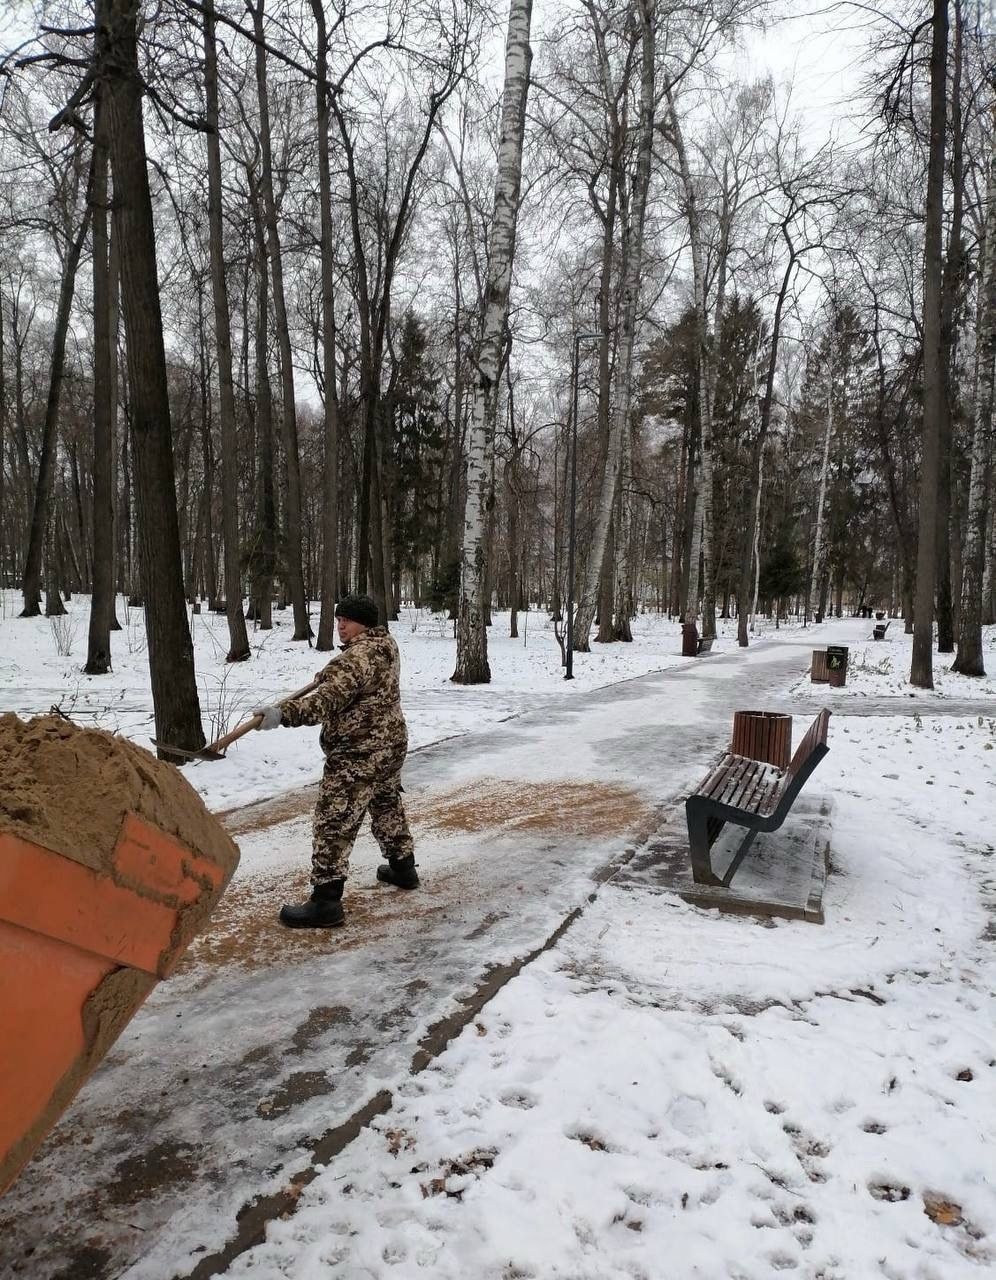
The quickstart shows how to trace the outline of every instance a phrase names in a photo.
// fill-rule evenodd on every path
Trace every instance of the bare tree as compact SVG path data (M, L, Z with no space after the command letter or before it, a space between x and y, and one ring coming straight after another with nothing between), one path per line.
M320 222L322 355L322 391L324 422L322 509L323 553L321 576L321 609L316 648L322 652L334 648L334 611L339 574L338 535L338 490L339 412L336 369L334 287L334 257L330 147L329 142L330 118L328 74L328 54L329 38L323 0L310 0L316 27L316 121L317 125Z
M36 616L40 610L40 590L43 549L49 532L52 494L58 441L58 426L65 368L66 346L77 273L84 245L88 237L92 211L89 192L93 177L92 166L89 178L83 178L80 163L82 156L81 148L77 146L71 149L69 165L75 174L75 181L70 182L63 213L67 223L74 215L75 191L82 184L87 195L81 219L75 233L68 232L61 266L61 280L55 320L43 433L28 546L22 581L23 607L21 617Z
M108 0L96 32L98 89L107 108L114 193L113 232L120 249L122 310L126 340L130 416L152 692L158 741L193 752L204 746L191 642L183 588L166 366L156 260L156 247L145 147L142 102L143 86L138 67L137 44L138 9L132 0Z
M504 95L489 256L473 404L467 447L467 497L464 524L456 667L451 680L463 684L488 683L491 676L487 653L486 610L486 513L490 479L489 450L493 450L500 371L505 347L521 180L523 139L532 53L530 43L532 0L511 0L506 45Z
M241 558L238 511L238 443L233 373L230 311L223 236L222 173L219 131L218 76L214 9L209 0L204 17L204 80L206 105L209 232L212 288L217 354L221 448L222 504L226 612L229 634L228 662L248 660L250 652L242 600Z
M259 137L261 160L260 183L263 202L272 297L280 357L282 431L287 478L287 499L285 513L285 572L294 614L294 640L310 642L312 634L304 585L302 558L302 512L301 475L293 358L286 301L283 256L279 228L273 168L269 92L267 77L267 50L264 25L265 0L256 0L255 6L247 3L253 18L256 79L259 114Z
M989 491L991 480L991 446L994 392L994 365L996 361L996 135L995 131L990 143L989 174L986 195L986 214L978 341L978 371L973 420L971 459L958 647L953 669L965 675L985 676L982 637L983 599ZM995 109L993 123L996 128Z
M924 266L923 331L924 413L913 648L910 681L915 687L933 688L933 629L935 602L938 483L941 419L945 411L943 358L941 346L943 267L942 262L943 204L947 99L948 0L933 0L932 35L930 61L930 139L927 179Z
M634 15L641 34L640 95L636 169L630 201L629 220L625 231L624 268L617 368L617 391L605 471L602 481L586 581L579 600L574 632L575 649L587 652L597 599L601 567L623 459L623 436L628 429L633 388L634 350L643 266L644 232L651 171L656 102L656 57L657 17L656 0L635 0Z
M109 230L109 145L106 104L98 97L95 107L94 136L94 181L92 195L93 255L94 410L93 415L93 570L86 673L94 676L111 671L111 632L114 619L114 488L113 427L116 404L115 387L117 364L117 271L112 269ZM98 24L105 21L104 8L107 0L99 0Z

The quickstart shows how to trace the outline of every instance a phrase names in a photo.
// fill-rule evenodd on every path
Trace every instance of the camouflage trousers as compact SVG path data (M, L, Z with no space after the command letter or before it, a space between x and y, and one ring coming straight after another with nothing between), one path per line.
M372 832L385 856L398 858L413 854L414 845L402 802L400 772L405 754L403 750L361 756L335 756L327 759L314 814L313 829L312 885L347 878L350 854L365 815L369 810Z

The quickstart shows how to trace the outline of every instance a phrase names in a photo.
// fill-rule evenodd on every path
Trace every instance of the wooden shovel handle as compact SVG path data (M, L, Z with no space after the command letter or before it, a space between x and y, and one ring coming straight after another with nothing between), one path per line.
M257 714L207 746L204 750L222 753L234 742L248 733L258 728L262 720L262 715ZM286 699L281 699L281 703L299 698L308 695L317 689L321 682L317 680L313 680L307 685L291 694Z

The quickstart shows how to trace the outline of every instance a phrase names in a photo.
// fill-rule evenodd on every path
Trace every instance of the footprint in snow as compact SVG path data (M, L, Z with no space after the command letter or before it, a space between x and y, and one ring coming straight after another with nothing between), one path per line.
M909 1187L889 1182L883 1179L882 1181L869 1183L868 1188L871 1195L875 1200L891 1203L896 1203L908 1200L911 1192Z
M593 1151L600 1152L610 1152L615 1149L602 1137L588 1130L568 1131L566 1135L570 1140L578 1141Z
M783 1130L790 1139L795 1150L796 1156L809 1181L816 1183L827 1182L827 1176L817 1163L829 1156L831 1148L828 1144L806 1133L798 1126L786 1121L783 1125Z
M536 1104L536 1099L531 1095L523 1091L517 1092L507 1092L500 1095L499 1100L500 1104L506 1107L527 1110L532 1109Z

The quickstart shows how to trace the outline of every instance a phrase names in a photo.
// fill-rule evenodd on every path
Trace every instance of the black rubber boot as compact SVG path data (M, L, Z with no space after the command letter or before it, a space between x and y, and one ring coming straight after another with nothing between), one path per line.
M415 867L414 854L399 858L390 857L388 862L378 866L376 874L379 881L407 890L418 888L420 882Z
M315 886L309 901L299 905L283 905L279 917L281 923L290 928L314 928L337 927L343 925L345 921L341 900L345 880L339 879Z

